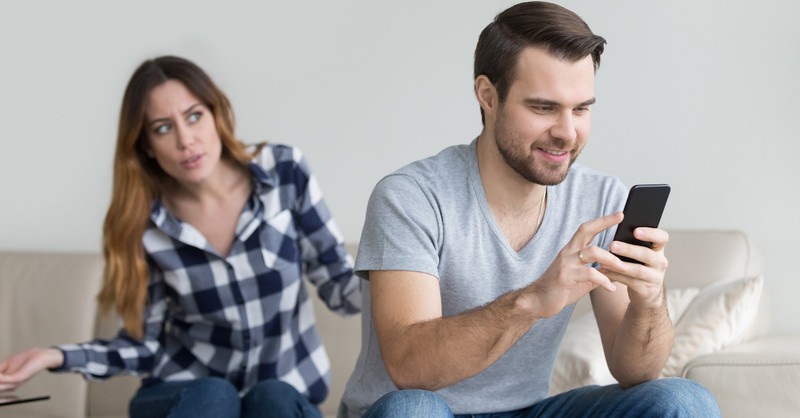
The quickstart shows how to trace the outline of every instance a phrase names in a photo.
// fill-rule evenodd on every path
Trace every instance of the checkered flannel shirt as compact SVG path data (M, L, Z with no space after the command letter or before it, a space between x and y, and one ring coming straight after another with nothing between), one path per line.
M298 149L282 145L266 145L250 166L255 189L238 221L234 243L227 257L221 256L194 227L177 219L158 200L154 203L150 224L142 238L151 274L144 317L145 332L143 342L132 338L122 331L111 341L97 340L81 344L58 346L65 354L65 364L58 370L82 372L87 378L105 378L123 372L145 376L144 386L166 381L186 380L208 376L225 377L243 393L263 379L279 379L289 383L316 404L324 400L329 387L330 364L316 329L310 298L301 277L304 273L330 309L343 314L360 311L360 284L352 270L352 260L345 250L342 238L324 202L316 180Z

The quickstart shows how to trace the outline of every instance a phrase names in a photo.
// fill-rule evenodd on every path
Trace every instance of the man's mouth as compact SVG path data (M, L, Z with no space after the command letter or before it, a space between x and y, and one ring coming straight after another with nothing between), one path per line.
M567 151L557 150L552 150L542 149L544 152L550 154L550 155L559 156L563 155L567 153Z
M568 159L571 151L565 150L559 150L539 148L545 160L549 161L549 162L558 164L562 163Z

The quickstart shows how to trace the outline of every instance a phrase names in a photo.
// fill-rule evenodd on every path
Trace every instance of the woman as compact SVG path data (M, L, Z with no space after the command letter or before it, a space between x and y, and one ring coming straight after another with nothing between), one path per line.
M97 299L103 309L116 308L125 326L114 340L28 350L0 362L0 390L13 389L43 369L81 372L88 377L103 378L124 372L143 375L143 385L130 403L130 416L317 416L316 406L327 395L329 364L314 324L311 302L300 276L306 274L330 309L344 314L360 311L360 286L352 271L352 261L323 201L317 184L299 150L287 146L261 144L249 150L233 137L233 113L227 98L198 66L182 58L167 56L146 61L132 74L123 99L115 157L113 197L104 224L105 283Z

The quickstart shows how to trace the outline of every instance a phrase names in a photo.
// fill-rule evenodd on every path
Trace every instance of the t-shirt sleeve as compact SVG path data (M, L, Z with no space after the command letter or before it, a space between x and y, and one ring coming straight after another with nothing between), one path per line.
M393 174L382 179L376 186L370 198L356 262L356 274L365 279L369 279L369 270L398 270L422 272L438 278L440 230L441 223L439 213L432 197L410 176L401 174Z

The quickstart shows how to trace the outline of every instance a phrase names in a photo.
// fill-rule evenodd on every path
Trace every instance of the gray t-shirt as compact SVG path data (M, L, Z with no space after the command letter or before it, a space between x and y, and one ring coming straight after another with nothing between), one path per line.
M427 273L439 279L444 317L453 316L489 303L504 293L524 287L539 278L582 223L622 209L628 191L618 179L574 164L565 180L560 185L548 187L546 212L539 230L532 240L518 252L512 248L496 223L487 202L478 170L475 140L470 144L449 147L435 156L413 163L382 179L376 186L370 199L356 263L357 274L366 279L370 270L403 270ZM479 374L438 391L455 414L501 412L527 407L546 397L557 351L574 304L553 317L537 321L531 329L491 366ZM362 348L355 369L347 384L339 415L343 417L360 417L380 396L397 389L385 371L371 318L370 282L363 281ZM598 235L594 244L607 248L613 237L613 228Z

